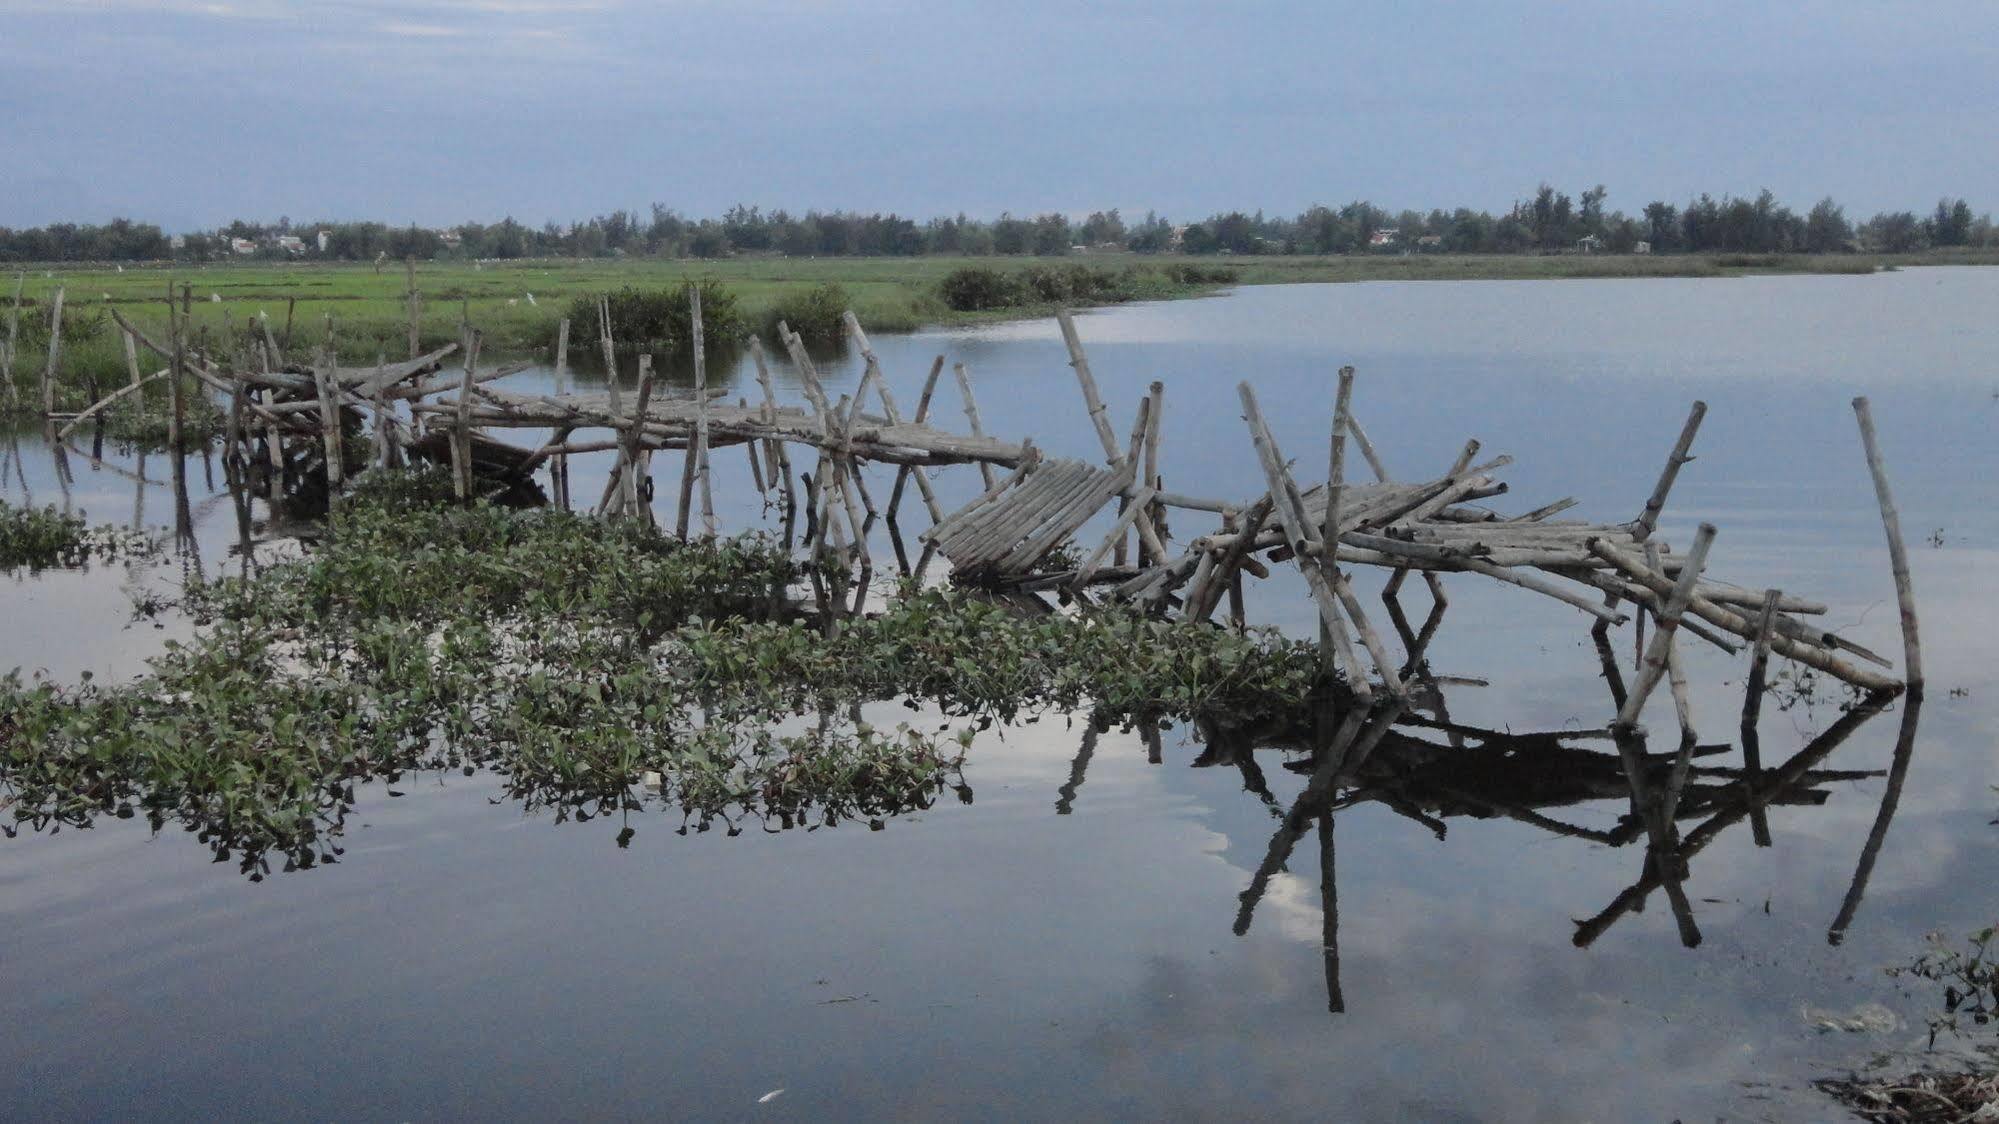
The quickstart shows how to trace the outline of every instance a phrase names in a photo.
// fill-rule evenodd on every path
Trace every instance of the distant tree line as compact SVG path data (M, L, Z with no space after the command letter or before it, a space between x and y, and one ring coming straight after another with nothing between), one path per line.
M1078 250L1237 255L1435 252L1460 253L1549 253L1579 250L1674 252L1818 253L1854 250L1903 253L1935 247L1999 247L1991 215L1976 216L1964 199L1944 198L1929 212L1884 212L1855 224L1830 197L1799 214L1765 190L1753 198L1703 194L1682 206L1655 200L1635 215L1605 210L1606 189L1598 184L1574 197L1545 184L1503 213L1462 209L1394 212L1361 200L1335 208L1318 204L1291 218L1233 211L1178 225L1155 213L1128 223L1116 209L1094 212L1080 222L1056 212L1025 218L1006 213L990 221L959 215L919 221L895 214L774 210L738 205L719 218L692 219L660 203L647 215L621 210L580 222L529 227L509 217L493 224L467 223L445 230L371 222L261 223L243 221L170 239L157 226L120 219L100 226L65 224L21 230L0 227L0 261L214 260L242 256L339 260L646 256L714 258L744 253L794 256L1064 255Z

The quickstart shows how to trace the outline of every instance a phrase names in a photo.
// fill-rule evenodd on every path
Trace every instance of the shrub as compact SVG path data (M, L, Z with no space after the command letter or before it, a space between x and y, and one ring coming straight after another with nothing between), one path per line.
M850 299L844 287L834 283L826 283L801 292L795 291L786 293L765 313L765 333L774 336L777 323L782 322L808 340L818 342L837 342L845 335L843 316L850 306Z
M627 286L603 295L608 298L613 340L619 351L664 350L686 350L691 341L690 293L698 284L690 279L671 289L643 289ZM716 280L698 282L702 305L704 344L709 349L738 343L748 332L734 295ZM571 326L570 345L594 354L600 347L598 294L580 294L572 298L566 314Z
M983 311L1013 307L1023 303L1022 288L1017 279L1003 271L986 267L965 267L947 274L939 284L940 295L947 307L955 311Z

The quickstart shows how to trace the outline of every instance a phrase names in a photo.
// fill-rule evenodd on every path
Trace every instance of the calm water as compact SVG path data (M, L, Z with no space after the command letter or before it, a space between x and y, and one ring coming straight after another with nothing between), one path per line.
M463 1118L540 1115L738 1118L1183 1116L1481 1120L1824 1119L1835 1113L1806 1082L1887 1056L1916 1062L1931 999L1882 977L1934 928L1957 934L1999 918L1994 666L1999 270L1952 269L1857 277L1298 286L1093 313L1079 322L1120 434L1150 380L1167 383L1163 462L1169 489L1239 499L1260 490L1234 388L1253 380L1289 457L1321 465L1336 368L1358 367L1357 413L1398 475L1435 476L1470 435L1511 454L1509 512L1574 494L1585 517L1635 515L1693 398L1711 410L1661 529L1677 545L1700 519L1720 525L1712 572L1826 599L1828 624L1881 651L1900 651L1886 555L1848 399L1871 394L1912 547L1931 687L1911 777L1864 906L1842 947L1824 940L1883 790L1880 778L1831 785L1824 805L1772 807L1769 849L1738 826L1693 860L1689 889L1707 941L1684 950L1660 898L1581 951L1570 934L1639 875L1643 851L1563 837L1508 819L1450 818L1446 840L1375 802L1337 815L1342 1014L1327 1013L1319 849L1308 836L1239 938L1230 925L1276 823L1236 770L1189 768L1200 748L1172 730L1157 766L1136 734L1106 732L1078 771L1083 725L1059 714L981 736L966 773L977 800L866 829L680 837L658 816L620 851L616 823L556 824L499 803L490 777L364 794L341 864L251 885L189 838L124 823L0 842L0 1081L8 1116ZM1524 592L1460 577L1431 659L1438 672L1490 681L1448 691L1458 721L1516 730L1601 725L1611 714L1582 615ZM0 665L130 676L180 623L130 625L131 591L170 586L186 568L241 566L236 512L192 466L197 552L160 568L0 578ZM1052 322L875 340L906 412L934 354L972 367L987 429L1081 456L1095 446ZM23 433L0 497L81 508L97 521L172 524L172 495L70 455L66 477L40 439ZM1733 742L1743 664L1696 647L1688 660L1704 739ZM1839 716L1826 704L1765 710L1764 759L1782 759ZM1312 626L1302 587L1281 575L1255 590L1253 614L1298 631ZM1827 764L1844 770L1886 767L1897 717L1869 722ZM1902 1021L1895 1030L1822 1034L1804 1010L1848 1011L1880 1002ZM717 497L741 524L756 510L746 464L717 454ZM1303 786L1273 750L1260 756L1279 806ZM946 504L978 491L976 472L938 475ZM1618 801L1548 811L1604 828ZM577 463L575 493L594 496L604 463ZM936 409L959 419L948 375ZM1177 538L1210 529L1182 513Z

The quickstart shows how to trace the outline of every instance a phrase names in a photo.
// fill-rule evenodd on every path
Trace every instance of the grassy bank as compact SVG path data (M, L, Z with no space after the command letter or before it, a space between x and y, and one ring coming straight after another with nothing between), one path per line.
M426 347L454 339L464 317L484 330L488 355L507 356L545 350L575 299L620 289L664 290L690 279L715 282L727 289L747 330L768 331L775 318L828 304L830 289L874 332L906 332L925 325L967 323L1045 314L1054 303L1094 304L1203 295L1227 284L1432 280L1690 277L1817 273L1863 273L1902 265L1999 264L1999 251L1965 251L1902 255L1404 255L1201 257L1108 254L1053 258L737 258L718 260L613 259L422 263L416 275L423 302L420 333ZM23 336L14 365L16 384L31 389L42 368L46 335L36 324L58 284L67 288L68 324L100 323L107 305L164 336L163 302L169 280L192 286L194 331L212 342L242 337L256 316L267 315L293 356L320 345L330 316L341 355L349 363L370 363L378 353L400 358L407 350L406 276L402 265L222 263L196 267L30 268ZM81 402L86 375L108 387L122 383L126 370L113 332L101 330L66 344L61 385L74 387L64 402ZM952 276L970 270L999 276L970 297ZM593 358L579 347L572 357L581 365Z

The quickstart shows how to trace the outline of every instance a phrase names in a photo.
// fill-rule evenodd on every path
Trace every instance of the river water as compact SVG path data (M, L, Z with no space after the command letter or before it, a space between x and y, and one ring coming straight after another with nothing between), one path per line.
M1768 848L1740 824L1694 858L1687 887L1706 941L1683 949L1662 899L1581 950L1571 935L1641 874L1643 854L1503 818L1449 817L1445 839L1378 801L1336 816L1340 1013L1328 1012L1321 850L1307 841L1271 883L1245 936L1231 926L1277 821L1235 768L1190 768L1202 748L1174 729L1154 765L1139 734L1106 731L1083 756L1084 723L1059 714L981 734L965 772L976 799L865 828L680 836L663 816L619 849L616 823L555 824L502 802L489 776L363 791L341 864L250 884L189 837L128 822L0 841L0 1081L8 1116L402 1119L636 1115L719 1119L1144 1116L1450 1120L1823 1119L1837 1112L1808 1082L1857 1067L1918 1065L1935 996L1885 977L1934 929L1957 935L1999 919L1999 715L1994 667L1999 270L1959 268L1848 277L1370 284L1244 288L1215 298L1103 310L1077 320L1120 436L1150 381L1166 383L1161 467L1171 491L1242 500L1262 489L1235 392L1249 379L1302 478L1322 473L1335 371L1357 367L1356 413L1397 476L1437 476L1469 436L1511 455L1509 513L1572 495L1592 520L1635 516L1693 399L1710 410L1660 527L1675 546L1715 522L1714 574L1825 600L1828 625L1881 652L1901 652L1888 560L1849 400L1870 395L1911 547L1930 685L1906 790L1845 943L1825 939L1884 793L1880 775L1823 785L1824 803L1770 807ZM1485 682L1446 687L1454 720L1515 731L1601 726L1612 714L1583 615L1530 593L1458 576L1430 658L1437 673ZM194 550L158 566L0 577L0 667L129 677L185 623L131 620L134 595L240 561L236 511L192 461ZM936 354L969 365L986 428L1074 456L1096 448L1054 324L1034 321L874 340L905 412ZM134 484L129 453L65 462L27 431L15 435L0 499L81 509L98 522L172 524L172 493ZM1686 650L1702 740L1733 742L1745 663L1698 645ZM1839 718L1838 697L1819 692L1764 710L1764 759L1781 760ZM1303 587L1281 568L1252 593L1252 616L1303 635L1313 626ZM1898 718L1869 721L1825 764L1845 771L1886 769ZM736 528L762 511L739 453L715 458L718 505ZM1268 750L1264 769L1280 809L1304 784ZM1623 808L1609 800L1544 812L1601 828ZM980 491L976 471L936 474L946 507ZM595 496L605 460L577 466L575 494ZM836 394L859 381L852 358L826 365ZM948 370L935 410L961 425ZM1176 538L1205 532L1210 517L1178 513ZM735 369L718 376L752 398L755 380ZM1419 620L1429 598L1414 582L1403 597ZM1823 1029L1871 1004L1857 1031ZM551 372L532 371L518 385L553 389ZM924 526L912 489L903 521Z

